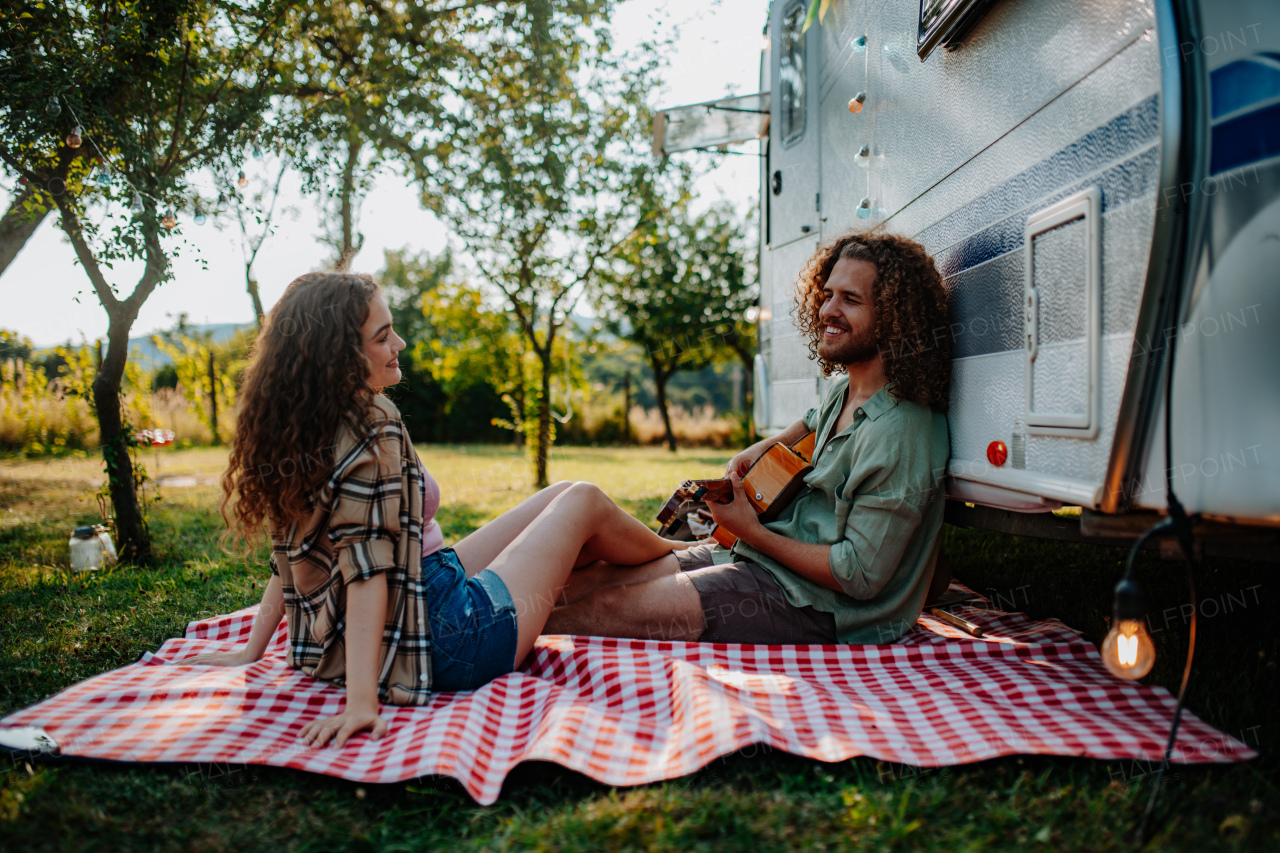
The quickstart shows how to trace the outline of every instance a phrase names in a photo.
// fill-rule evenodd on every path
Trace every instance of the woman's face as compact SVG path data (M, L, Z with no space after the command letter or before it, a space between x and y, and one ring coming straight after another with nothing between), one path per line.
M369 302L369 315L363 326L364 352L370 363L369 384L378 389L397 384L401 378L401 371L398 362L398 354L407 344L392 329L392 318L385 297L378 292Z

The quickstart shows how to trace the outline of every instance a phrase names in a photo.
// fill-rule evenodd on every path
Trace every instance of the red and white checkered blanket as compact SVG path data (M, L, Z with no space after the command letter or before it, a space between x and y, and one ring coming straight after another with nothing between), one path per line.
M1093 645L1057 620L1035 622L1018 613L1002 613L985 606L954 609L987 630L978 640L926 614L898 643L880 646L754 646L623 640L574 636L543 636L520 670L471 693L441 693L425 708L382 708L391 733L377 743L360 734L342 749L306 747L296 735L309 720L341 711L345 693L286 666L283 623L263 661L240 668L163 665L203 652L231 648L248 637L256 607L189 625L185 635L132 665L96 676L0 721L0 726L40 726L57 740L64 755L137 762L198 762L285 766L376 784L435 774L453 777L482 805L496 801L506 774L522 760L556 761L607 784L632 785L687 775L720 756L756 743L829 762L861 755L923 767L961 764L1008 754L1048 754L1159 761L1167 738L1175 701L1165 689L1118 681L1106 672ZM1184 711L1173 759L1181 764L1238 761L1255 757L1255 751Z

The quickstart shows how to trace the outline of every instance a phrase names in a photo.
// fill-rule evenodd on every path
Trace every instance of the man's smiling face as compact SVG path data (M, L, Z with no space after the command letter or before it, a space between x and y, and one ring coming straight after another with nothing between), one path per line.
M824 299L819 315L824 325L823 335L817 350L819 356L827 361L843 365L866 362L878 356L879 348L876 338L873 290L877 270L874 264L859 259L841 258L834 265L823 290Z

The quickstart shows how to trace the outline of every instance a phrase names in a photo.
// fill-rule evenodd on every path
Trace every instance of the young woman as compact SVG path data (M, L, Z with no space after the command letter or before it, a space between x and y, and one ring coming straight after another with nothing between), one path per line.
M648 562L689 544L663 540L589 484L561 482L541 491L448 549L436 518L441 492L419 460L395 406L378 392L401 379L397 356L406 343L394 333L387 302L372 279L364 275L312 273L293 280L264 323L243 382L234 444L222 483L228 533L250 540L267 528L272 542L271 577L249 638L239 650L187 658L180 665L243 665L260 659L282 618L288 620L288 664L347 690L344 712L306 725L300 736L312 745L343 745L354 733L368 729L375 740L387 732L379 704L424 705L433 691L471 690L513 670L530 651L573 568L600 560L624 566Z

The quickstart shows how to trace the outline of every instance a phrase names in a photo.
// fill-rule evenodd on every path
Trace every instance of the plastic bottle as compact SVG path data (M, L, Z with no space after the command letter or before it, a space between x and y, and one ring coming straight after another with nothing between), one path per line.
M1010 444L1011 467L1015 469L1026 469L1026 440L1027 436L1023 419L1019 416L1015 418Z

